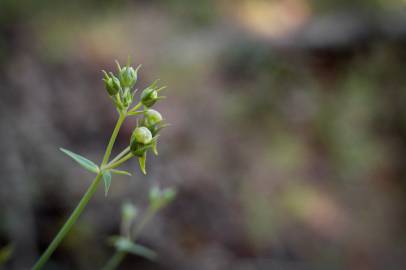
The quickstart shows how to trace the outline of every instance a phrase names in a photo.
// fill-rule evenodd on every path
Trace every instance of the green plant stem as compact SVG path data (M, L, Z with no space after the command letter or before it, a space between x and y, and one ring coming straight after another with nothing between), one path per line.
M42 268L67 234L75 223L94 194L102 178L102 174L103 173L99 172L88 189L71 215L60 230L51 243L31 270L38 270ZM120 115L112 134L109 141L108 145L106 149L102 163L100 167L102 167L107 163L110 156L111 152L119 131L126 117L126 113L120 112Z
M134 241L135 241L141 232L144 227L153 217L157 211L158 210L149 206L143 218L138 224L135 228L133 233L131 238L131 234L130 236L130 239Z
M140 102L138 103L131 109L130 110L128 113L133 113L134 112L142 106L142 103Z
M126 117L126 113L120 112L120 115L112 134L105 152L102 163L100 167L106 165L110 157L111 153L113 147L118 134L121 127Z
M126 252L125 251L121 251L117 250L114 254L109 260L106 265L101 269L104 270L113 270L117 268L126 256Z
M117 268L127 255L127 252L122 250L116 250L114 254L109 260L106 265L101 269L103 270L113 270ZM130 240L134 242L135 242L143 228L153 217L156 212L156 210L150 207L149 206L146 213L143 218L135 229L134 232L133 236L131 238L131 233L129 239Z
M111 164L105 167L104 169L108 170L109 169L113 169L117 167L126 161L130 159L135 156L131 153L128 153L128 154L119 160L114 163Z
M117 161L125 155L130 151L130 146L127 147L120 153L107 164L106 163L106 167L108 167Z
M37 270L41 269L58 246L75 223L82 212L97 189L103 174L99 173L95 178L75 209L69 218L65 223L53 240L46 250L37 262L32 269Z

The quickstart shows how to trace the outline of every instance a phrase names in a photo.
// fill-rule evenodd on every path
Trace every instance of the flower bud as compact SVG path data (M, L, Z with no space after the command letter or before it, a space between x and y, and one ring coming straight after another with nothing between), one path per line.
M148 128L144 127L137 127L134 131L131 137L130 145L130 149L133 155L140 157L142 157L148 149L152 147L153 138L151 132Z
M163 119L161 115L158 111L151 109L149 109L145 112L144 117L145 125L149 127L151 127L155 126L159 123L162 122Z
M114 76L112 76L113 85L114 89L115 87L116 93L121 90L121 86L120 82L118 78Z
M120 82L112 73L110 77L104 70L104 76L103 80L105 83L105 87L109 95L112 96L116 95L120 90L121 88Z
M119 75L120 81L123 87L128 87L130 88L134 86L137 80L137 75L138 67L135 71L133 67L125 66L127 67L124 67L120 70Z
M150 189L149 193L149 197L150 203L152 203L160 199L161 195L161 191L159 187L160 186L154 186Z
M158 93L156 89L147 87L149 88L144 89L140 96L141 98L141 102L144 106L149 107L153 106L156 102L158 99Z
M152 140L152 135L149 129L145 127L137 127L134 131L132 135L131 140L141 144L147 144L151 142Z
M159 209L163 207L175 198L176 194L176 190L172 188L168 188L162 189L158 187L160 186L155 186L150 189L149 196L149 198L150 206L155 209Z
M132 221L137 215L137 209L133 204L126 202L128 203L123 204L122 207L122 216L123 222L128 223Z
M118 90L117 92L116 89L115 90L113 83L113 79L111 78L109 78L104 81L105 83L105 87L109 95L112 96L116 94L117 94Z

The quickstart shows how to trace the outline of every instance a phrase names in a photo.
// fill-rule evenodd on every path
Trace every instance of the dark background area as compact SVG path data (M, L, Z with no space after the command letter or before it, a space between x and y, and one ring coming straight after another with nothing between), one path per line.
M99 269L115 251L106 244L107 237L119 232L120 206L124 200L135 202L142 211L146 206L148 188L154 184L177 187L179 196L143 231L140 242L158 252L159 258L155 263L136 256L128 256L119 269L199 270L310 269L352 269L356 270L405 269L406 233L406 0L323 0L244 0L96 1L0 0L0 247L12 244L15 250L3 269L28 269L52 239L90 183L92 175L84 171L57 149L64 147L99 162L117 116L103 86L101 69L113 70L115 58L124 63L129 55L136 64L142 64L138 85L141 89L157 78L168 86L167 99L156 106L172 126L162 132L159 148L161 154L148 160L148 176L142 176L134 160L127 166L134 177L115 177L107 199L101 187L72 231L52 257L46 269ZM120 134L116 149L125 148L135 123L128 121Z

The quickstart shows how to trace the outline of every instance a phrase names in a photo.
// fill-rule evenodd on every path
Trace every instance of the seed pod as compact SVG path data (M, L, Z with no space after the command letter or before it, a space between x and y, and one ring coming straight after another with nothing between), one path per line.
M153 88L145 88L141 94L141 102L144 106L149 107L153 106L156 102L158 99L158 91Z
M145 127L137 127L134 131L132 135L131 140L144 145L150 143L152 140L152 135L149 129Z
M144 121L146 126L149 127L153 127L160 123L163 119L161 114L157 111L152 109L148 109L144 114Z

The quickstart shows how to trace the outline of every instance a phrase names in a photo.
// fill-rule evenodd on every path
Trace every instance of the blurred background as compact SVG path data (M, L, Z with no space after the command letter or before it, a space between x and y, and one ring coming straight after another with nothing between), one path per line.
M141 210L146 208L148 189L155 184L177 187L179 196L142 232L140 242L156 251L160 258L154 262L129 255L119 269L197 270L312 269L348 269L352 270L405 269L406 263L406 0L219 0L120 1L0 0L0 248L11 244L15 248L3 269L28 269L52 239L89 185L92 177L59 151L58 147L64 147L99 162L117 116L103 86L101 69L114 70L114 59L125 62L128 56L143 66L139 74L138 88L142 89L158 77L168 87L166 100L156 107L172 125L161 133L159 158L149 156L147 177L140 175L135 159L126 168L134 173L133 178L115 176L107 199L101 187L72 231L53 256L46 269L99 269L115 251L106 244L106 238L119 232L120 208L123 201L133 201ZM125 148L135 123L128 121L119 136L116 151Z

